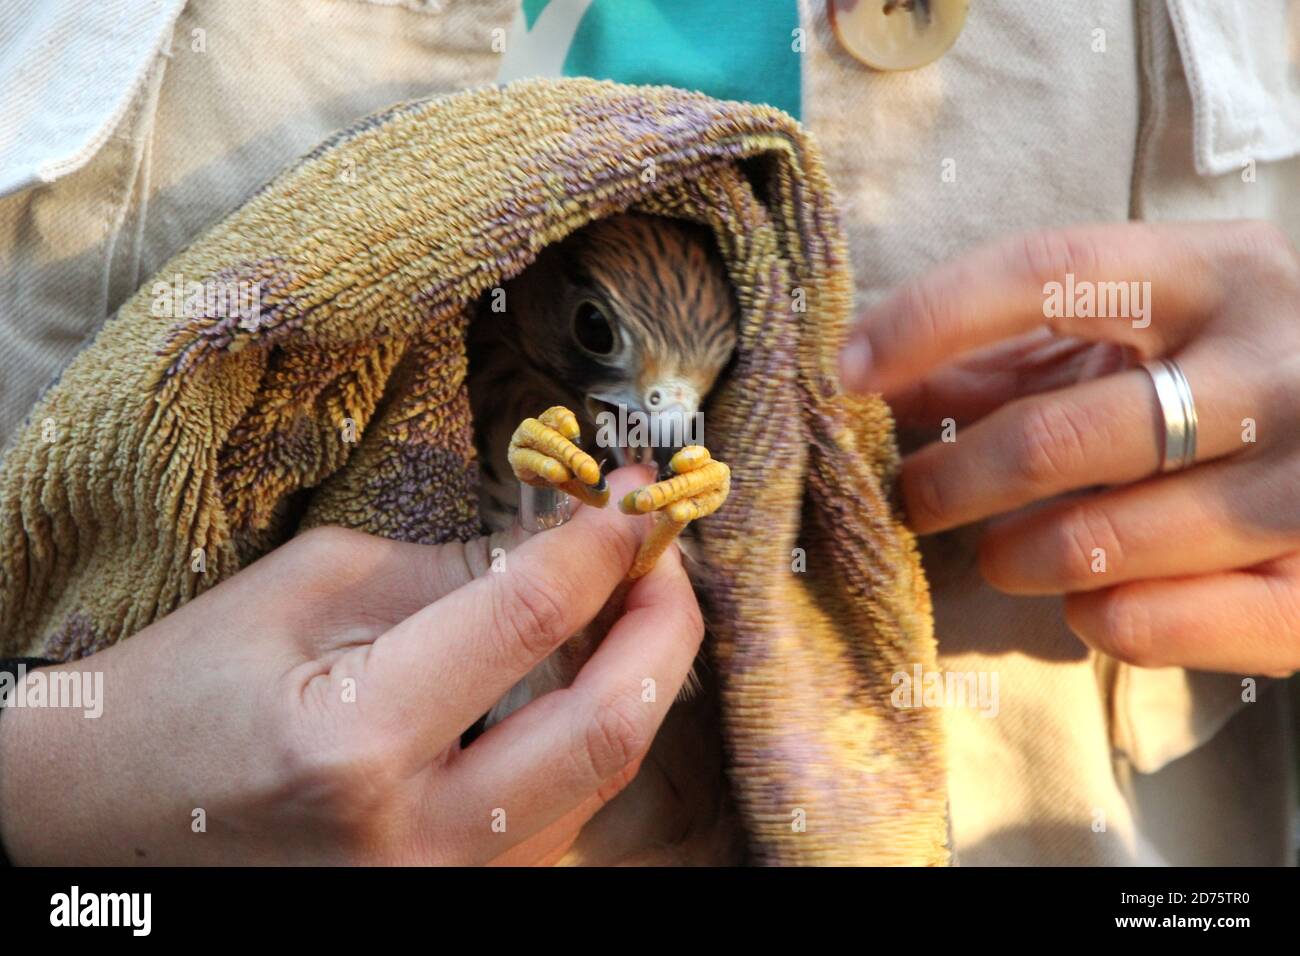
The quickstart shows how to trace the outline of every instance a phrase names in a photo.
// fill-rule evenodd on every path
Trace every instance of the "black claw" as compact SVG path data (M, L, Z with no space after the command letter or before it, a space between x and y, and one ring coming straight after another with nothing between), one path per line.
M675 470L671 468L671 461L674 455L679 451L681 447L663 446L655 447L653 452L654 460L659 466L658 480L666 480L676 474Z

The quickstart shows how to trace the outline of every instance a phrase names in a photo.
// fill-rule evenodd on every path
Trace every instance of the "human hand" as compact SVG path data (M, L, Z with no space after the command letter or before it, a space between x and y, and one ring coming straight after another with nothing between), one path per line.
M1270 224L1243 222L1194 224L1110 224L1043 232L982 247L915 280L869 311L851 335L840 365L846 388L885 392L904 427L955 420L956 439L928 444L904 460L900 490L913 528L924 534L994 516L979 545L981 570L993 587L1015 594L1064 594L1068 625L1088 644L1132 664L1282 675L1300 670L1300 258L1290 241ZM1158 475L1164 426L1151 379L1136 363L1157 356L1175 358L1190 382L1199 419L1197 464L1186 471ZM1069 274L1075 286L1150 282L1143 309L1112 317L1046 317L1047 283L1066 283Z
M648 523L613 510L581 509L570 523L520 544L498 574L489 570L494 539L433 547L401 543L335 528L310 530L119 645L58 670L102 670L106 697L101 718L84 719L80 710L9 708L0 719L0 837L16 863L107 864L252 863L468 864L550 862L562 856L586 821L631 780L692 664L704 632L699 609L675 548L630 589L623 615L572 685L528 704L462 750L459 737L528 671L594 617L631 565ZM623 468L609 476L616 495L646 482L645 468ZM660 685L654 702L643 702L642 683L649 676ZM207 832L194 832L201 809Z

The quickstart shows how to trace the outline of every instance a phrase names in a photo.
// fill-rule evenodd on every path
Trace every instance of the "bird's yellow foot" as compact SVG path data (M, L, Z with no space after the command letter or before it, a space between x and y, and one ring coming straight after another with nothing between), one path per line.
M628 577L634 579L646 574L654 565L663 552L689 522L713 513L724 503L729 493L730 470L726 464L713 459L705 446L685 446L673 456L668 466L671 477L628 493L620 502L620 510L629 514L656 513L654 528L641 546Z
M535 487L560 489L588 505L603 507L609 502L609 488L598 463L578 446L581 432L576 416L564 406L553 406L536 418L527 418L518 427L512 436L508 452L508 460L517 478L522 482Z

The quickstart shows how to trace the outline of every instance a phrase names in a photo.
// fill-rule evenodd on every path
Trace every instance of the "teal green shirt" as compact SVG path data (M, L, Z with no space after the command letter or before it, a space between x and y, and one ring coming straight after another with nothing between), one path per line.
M563 76L581 76L641 84L666 84L699 91L715 97L769 104L799 118L801 102L801 56L798 43L799 13L795 0L593 0L578 21L560 69ZM526 36L511 38L525 50L506 50L517 59L515 75L538 75L527 68L527 61L541 62L540 52L526 49L529 42L556 44L555 36L535 28L551 6L580 4L582 0L521 0ZM544 59L555 62L556 50Z

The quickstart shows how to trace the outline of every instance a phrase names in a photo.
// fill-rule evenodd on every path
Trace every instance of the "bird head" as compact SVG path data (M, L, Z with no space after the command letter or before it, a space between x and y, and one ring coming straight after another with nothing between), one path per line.
M679 220L631 212L600 220L547 249L520 279L527 285L506 292L516 326L517 343L532 365L568 388L575 405L583 409L599 446L610 448L617 464L655 461L662 467L681 445L695 442L703 402L730 359L736 343L738 314L734 293L708 228Z

